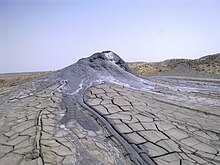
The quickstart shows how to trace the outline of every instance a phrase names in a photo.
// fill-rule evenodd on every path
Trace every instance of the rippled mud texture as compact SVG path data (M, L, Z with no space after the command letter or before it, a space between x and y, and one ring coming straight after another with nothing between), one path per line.
M160 165L173 164L177 165L200 164L220 164L219 144L220 130L220 79L205 79L177 77L153 77L143 80L133 75L123 60L113 52L105 51L80 60L76 63L63 69L42 76L24 80L7 86L1 87L0 92L0 164L29 164L60 164L67 165L71 164L82 165L110 164L125 165L129 164L146 165L156 164Z

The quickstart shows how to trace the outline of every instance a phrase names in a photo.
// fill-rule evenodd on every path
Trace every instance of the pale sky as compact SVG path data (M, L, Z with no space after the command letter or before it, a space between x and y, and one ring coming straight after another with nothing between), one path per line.
M159 61L174 58L188 58L192 59L201 57L201 56L220 52L220 0L0 0L0 73L13 72L36 71L55 70L60 69L76 62L78 59L92 55L93 53L105 50L111 50L118 54L126 61Z

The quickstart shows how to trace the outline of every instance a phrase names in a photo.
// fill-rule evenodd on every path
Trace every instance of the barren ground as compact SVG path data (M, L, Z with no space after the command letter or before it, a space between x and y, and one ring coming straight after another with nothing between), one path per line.
M164 65L152 63L134 63L129 65L146 79L141 80L120 69L105 59L101 65L94 65L99 64L100 56L95 56L88 60L94 70L94 74L102 73L111 73L116 79L108 76L94 83L90 84L82 75L80 67L84 62L71 66L63 71L46 73L0 75L0 165L38 165L52 165L56 164L67 165L75 164L80 165L111 165L115 164L120 165L136 164L143 165L220 165L220 83L218 66L215 62L210 66L200 64L191 69L189 63L167 64L168 68L164 69ZM87 69L85 78L90 78ZM100 66L105 66L104 70L109 72L104 72ZM122 61L120 67L124 67ZM77 83L79 78L83 80ZM64 77L59 78L59 74Z

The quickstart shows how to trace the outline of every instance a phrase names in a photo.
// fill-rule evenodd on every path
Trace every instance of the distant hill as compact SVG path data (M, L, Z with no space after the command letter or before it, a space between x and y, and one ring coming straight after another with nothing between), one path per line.
M194 60L186 59L171 59L160 62L129 62L128 65L132 71L139 75L144 76L149 76L156 75L161 76L159 75L172 76L189 76L196 77L194 76L205 77L213 77L220 78L220 53L217 54L209 55Z

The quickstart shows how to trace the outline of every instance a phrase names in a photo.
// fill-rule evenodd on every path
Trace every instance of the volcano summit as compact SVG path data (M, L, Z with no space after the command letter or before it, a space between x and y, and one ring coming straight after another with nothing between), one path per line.
M39 164L52 165L56 164L67 165L75 164L80 165L130 165L159 165L220 164L220 89L220 79L214 79L190 77L153 76L143 79L133 74L126 62L113 52L109 51L104 51L82 59L76 63L63 69L38 76L28 74L24 79L24 75L1 75L0 96L0 164L20 165Z

